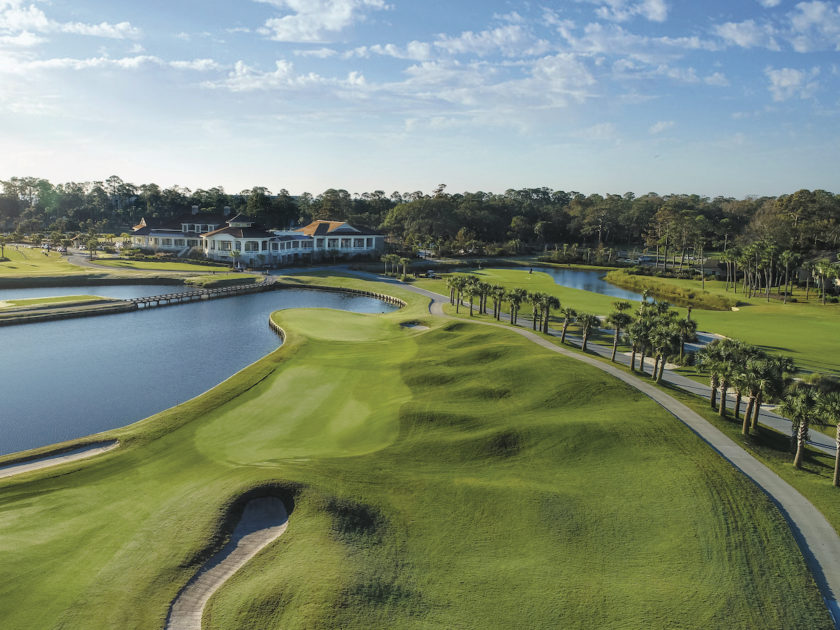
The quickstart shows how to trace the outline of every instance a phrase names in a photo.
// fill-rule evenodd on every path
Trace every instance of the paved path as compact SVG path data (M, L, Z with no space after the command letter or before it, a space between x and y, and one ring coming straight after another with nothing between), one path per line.
M85 459L98 455L117 448L120 444L116 441L110 441L93 444L69 451L54 455L18 463L0 466L0 479L69 462Z
M609 374L647 395L685 424L716 451L747 476L771 497L787 520L819 587L836 626L840 630L840 537L818 509L789 484L698 414L651 383L595 358L568 350L525 328L515 328L476 319L474 323L502 328L520 335L548 350L588 364ZM405 283L404 288L431 298L430 313L443 316L443 306L449 298Z
M241 519L233 532L230 542L220 551L208 560L196 576L185 586L171 606L166 625L166 630L200 630L203 611L207 602L216 590L261 550L285 532L288 522L288 515L284 504L279 498L267 497L252 500L246 506Z

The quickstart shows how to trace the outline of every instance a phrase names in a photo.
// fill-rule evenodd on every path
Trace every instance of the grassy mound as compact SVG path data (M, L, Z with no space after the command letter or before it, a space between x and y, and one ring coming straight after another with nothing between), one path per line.
M6 481L0 487L0 549L0 619L13 628L161 628L171 599L224 537L236 499L249 489L277 485L295 500L288 531L237 574L211 601L204 621L209 628L538 627L791 627L830 628L830 619L786 525L770 501L673 418L639 393L591 368L545 351L514 335L466 323L444 324L421 333L400 326L412 310L380 317L317 310L287 311L274 315L287 334L285 346L199 398L118 432L123 447L96 460Z

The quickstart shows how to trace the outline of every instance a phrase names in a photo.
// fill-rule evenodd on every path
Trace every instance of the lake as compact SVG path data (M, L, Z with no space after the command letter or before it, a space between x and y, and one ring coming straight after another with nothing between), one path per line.
M201 394L278 347L281 339L268 326L269 313L282 308L321 307L364 313L390 312L397 308L372 298L299 289L287 289L125 313L4 327L0 327L0 455L80 437L135 422ZM110 286L0 290L0 300L63 295L90 294L120 298L137 297L177 291L172 285L118 285Z
M538 266L533 269L551 275L556 284L570 288L579 289L614 297L621 300L642 301L642 295L613 285L602 279L606 272L600 271L568 269Z

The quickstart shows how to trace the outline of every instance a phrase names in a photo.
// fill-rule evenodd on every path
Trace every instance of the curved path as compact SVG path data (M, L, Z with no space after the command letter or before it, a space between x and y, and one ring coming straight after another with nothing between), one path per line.
M840 537L821 512L793 487L698 414L652 384L598 359L568 350L527 329L507 326L484 321L473 321L477 324L497 327L520 335L548 350L588 364L609 374L647 395L686 425L723 457L760 487L776 504L787 520L834 620L835 626L840 630L840 543ZM448 297L395 281L405 289L428 297L431 301L429 308L431 315L446 316L442 306L450 301ZM369 278L383 279L372 274L363 274Z
M113 450L119 446L119 441L113 441L96 443L61 453L23 462L0 466L0 479L32 471L46 468L69 462L85 459Z
M246 506L242 516L233 533L230 542L221 550L207 561L199 572L181 591L171 606L165 628L169 630L200 630L203 611L207 602L216 590L262 549L285 532L288 522L288 514L284 504L279 498L268 497L251 500Z

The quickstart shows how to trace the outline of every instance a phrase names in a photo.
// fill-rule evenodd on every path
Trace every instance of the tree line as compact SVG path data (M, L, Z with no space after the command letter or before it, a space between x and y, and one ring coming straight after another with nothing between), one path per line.
M591 194L543 188L509 189L499 194L479 191L450 194L442 183L429 194L419 191L386 193L381 190L356 194L332 188L316 195L305 193L292 197L285 188L274 193L261 185L230 194L221 187L192 190L178 186L163 188L154 183L134 185L114 175L103 181L54 184L43 178L15 177L0 182L0 229L24 233L83 230L95 224L103 232L121 233L145 218L169 219L189 213L194 206L201 212L220 213L226 208L247 214L268 227L280 228L317 219L341 220L385 231L403 255L428 247L443 255L496 255L548 249L558 252L564 243L602 253L620 247L650 248L667 260L669 256L701 258L705 248L728 250L730 246L768 240L781 249L804 255L823 250L836 251L840 234L840 195L821 190L803 190L777 197L711 198L690 194Z
M791 444L795 453L794 466L801 469L810 424L815 421L837 425L837 448L833 484L840 487L840 392L820 389L817 385L792 379L797 367L789 357L770 354L758 347L735 339L725 338L713 340L695 353L686 353L684 344L697 340L697 326L689 313L684 318L666 302L653 299L646 293L634 313L630 301L616 301L610 314L603 319L593 313L577 312L573 307L562 304L557 297L543 292L530 292L523 288L510 288L488 283L471 274L453 274L445 277L450 301L458 314L466 301L470 314L488 314L488 302L492 302L492 318L502 320L503 306L507 304L510 323L517 326L522 305L530 305L531 330L548 333L552 312L560 325L560 342L565 344L569 324L577 324L581 338L581 348L585 353L590 336L600 328L612 329L613 335L610 361L615 362L619 344L624 338L630 345L630 371L647 376L646 358L654 359L649 375L654 382L661 382L667 361L675 361L681 365L696 363L700 371L710 375L710 406L722 418L728 418L727 392L734 392L732 416L735 422L741 422L741 432L745 437L757 431L760 409L767 401L780 400L780 411L792 421Z

